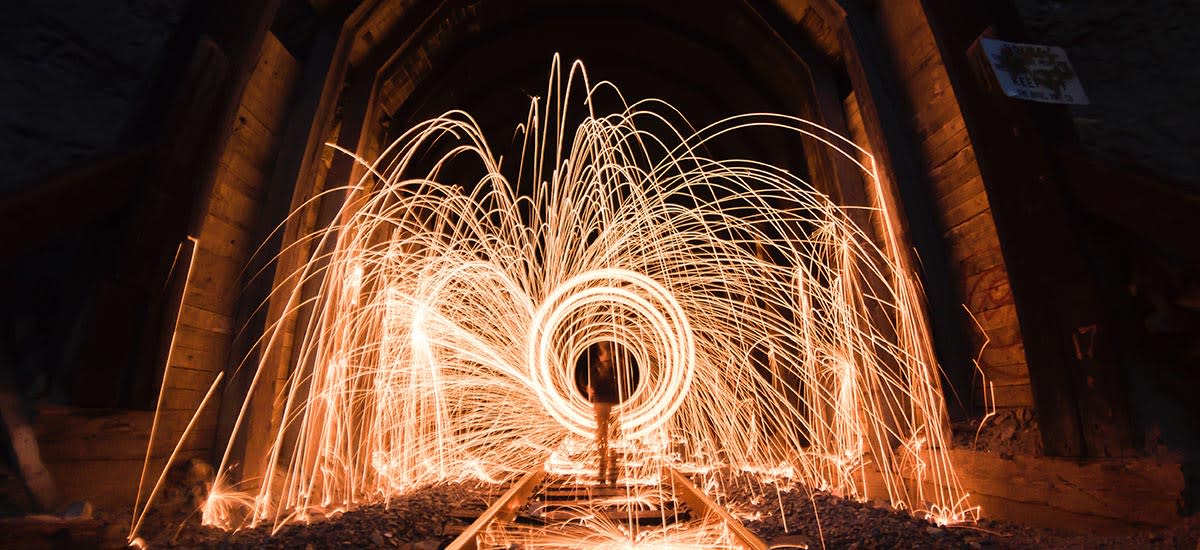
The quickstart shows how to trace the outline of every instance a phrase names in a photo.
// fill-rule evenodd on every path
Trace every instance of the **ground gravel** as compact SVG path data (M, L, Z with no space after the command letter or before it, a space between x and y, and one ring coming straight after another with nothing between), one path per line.
M1082 535L1025 527L984 519L975 524L939 527L905 510L895 510L883 503L864 503L801 487L765 483L744 474L720 474L727 492L728 508L743 519L743 524L776 550L790 550L796 548L859 549L919 548L930 549L1103 549L1200 549L1200 516L1192 517L1170 530L1136 532L1122 536ZM199 526L194 515L181 525L161 523L153 527L160 532L149 540L152 548L243 549L296 549L399 548L409 550L437 550L453 539L453 534L442 534L452 512L483 507L487 499L497 492L493 486L450 484L427 488L393 500L390 504L367 506L306 525L291 525L272 536L264 528L231 533Z
M1200 515L1187 519L1173 529L1135 532L1120 536L1069 533L1051 530L1030 528L984 518L975 523L940 527L907 510L896 510L884 502L865 503L791 485L763 483L747 476L734 474L725 476L723 485L729 489L728 508L742 517L745 526L774 548L782 550L800 547L836 549L888 549L895 548L960 549L1175 549L1200 550Z
M454 510L483 508L493 491L486 486L471 484L446 484L427 488L393 499L389 503L366 506L319 520L307 525L295 524L287 525L272 536L266 527L230 533L201 526L196 518L191 518L178 528L162 531L149 541L151 548L202 549L244 549L251 550L298 549L395 548L418 550L436 550L454 538L442 534L448 517Z

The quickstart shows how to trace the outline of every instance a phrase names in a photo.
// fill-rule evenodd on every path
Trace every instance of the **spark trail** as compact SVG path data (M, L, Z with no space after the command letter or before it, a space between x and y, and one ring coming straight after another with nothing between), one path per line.
M514 179L509 178L470 114L454 111L417 125L394 141L352 186L336 221L308 237L319 253L271 298L285 301L291 314L308 304L284 392L281 419L273 424L264 472L238 472L255 490L240 493L227 452L203 515L205 523L228 528L304 520L452 479L509 479L539 465L584 473L594 424L590 404L575 388L575 360L595 341L615 341L633 354L640 384L614 411L627 486L654 488L660 464L701 472L724 467L760 472L855 498L868 497L867 471L878 471L884 494L869 495L928 512L939 522L960 521L972 516L945 452L945 409L918 286L904 264L895 234L871 234L815 187L785 169L749 160L707 158L708 145L757 127L792 132L858 164L866 180L877 181L872 157L853 143L809 121L777 114L743 114L695 131L669 104L654 99L628 104L611 83L591 83L579 62L563 75L555 58L545 100L534 99L517 136L522 145ZM260 339L260 357L281 353L285 324L277 323ZM596 113L595 99L603 95L626 106L613 113ZM569 121L572 104L586 114ZM305 282L317 284L316 294L304 294Z

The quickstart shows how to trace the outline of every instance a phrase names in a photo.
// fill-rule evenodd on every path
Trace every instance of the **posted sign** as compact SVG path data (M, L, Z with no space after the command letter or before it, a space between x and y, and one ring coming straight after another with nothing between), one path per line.
M982 37L981 45L1001 88L1008 97L1048 103L1075 104L1088 104L1088 99L1078 78L1063 49L1059 47L1031 44L1014 43Z

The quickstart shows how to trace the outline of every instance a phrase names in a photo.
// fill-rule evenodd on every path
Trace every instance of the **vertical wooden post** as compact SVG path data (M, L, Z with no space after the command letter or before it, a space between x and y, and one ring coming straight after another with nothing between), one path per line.
M994 25L1010 24L1008 37L1019 38L1019 29L1013 26L1014 14L996 2L959 2L952 0L921 0L959 100L980 168L1008 271L1025 345L1025 350L1046 453L1061 456L1118 456L1130 448L1132 439L1127 400L1108 310L1076 233L1081 226L1073 220L1079 213L1066 194L1052 158L1051 140L1071 134L1065 110L1060 106L1022 102L993 91L979 78L972 52L980 35Z
M896 101L895 90L885 79L890 73L882 55L882 47L868 15L854 2L842 2L846 10L838 27L838 38L844 53L846 68L859 105L864 127L882 184L886 184L885 193L897 207L890 222L901 231L917 254L919 262L915 262L926 300L934 347L942 370L942 384L950 419L962 419L970 412L959 397L969 395L973 370L961 320L961 303L955 292L947 251L935 213L935 206L916 161L917 149L901 118L901 107Z
M254 230L253 239L262 246L246 270L259 275L248 283L238 302L236 326L242 328L241 337L233 343L226 371L229 382L223 397L213 453L214 463L218 462L227 445L232 445L231 457L244 467L240 473L244 478L258 476L264 466L261 462L273 440L269 435L278 406L275 396L282 389L278 382L288 377L296 314L286 312L292 272L305 262L308 249L302 246L285 248L313 229L311 216L302 214L290 219L289 215L321 191L320 164L347 69L346 59L353 35L353 25L347 22L348 13L329 13L324 25L318 31L301 73L296 97L285 122L278 146L279 153L269 179L259 224ZM257 338L278 324L282 339L271 356L264 356ZM240 435L234 433L234 424L247 398L253 399ZM258 397L250 396L250 384L260 364L268 369L256 390Z

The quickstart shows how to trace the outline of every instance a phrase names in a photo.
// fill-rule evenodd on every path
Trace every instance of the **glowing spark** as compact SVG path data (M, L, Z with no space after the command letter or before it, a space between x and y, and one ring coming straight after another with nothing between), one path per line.
M147 448L135 498L134 507L131 516L130 533L127 538L132 543L136 529L142 497L158 427L159 416L162 410L163 398L168 382L175 349L175 342L178 335L183 303L181 298L179 305L180 311L176 311L176 319L168 349L168 353L161 383L159 397L157 401L148 439ZM191 242L192 251L185 277L181 296L187 296L195 263L199 250L199 239L189 235L186 240ZM172 263L171 270L173 272L179 256L183 249L182 241L176 251L175 258Z
M241 495L219 478L204 510L204 522L231 528L249 525L320 516L445 480L510 478L550 460L546 469L583 478L596 462L589 444L595 426L589 402L577 389L575 361L593 342L619 342L635 358L638 385L614 411L622 477L636 493L640 484L662 485L664 463L699 473L727 466L866 499L866 470L878 468L893 505L934 503L937 518L963 518L969 512L945 451L944 404L917 285L904 266L892 228L876 240L808 182L783 169L749 160L705 158L711 141L753 127L791 131L855 162L878 188L873 159L853 143L809 121L771 113L737 116L696 131L663 101L643 101L607 115L595 114L593 97L617 91L610 83L591 85L581 64L573 65L564 82L556 57L545 101L533 100L514 179L505 174L471 116L456 111L418 125L399 137L354 185L336 223L309 236L325 252L292 275L293 282L320 281L317 296L302 295L305 284L276 299L312 305L285 391L284 410L263 472L240 472L242 479L263 479L254 495ZM611 526L588 524L595 547L672 548L675 540L721 544L723 535L702 524L632 540ZM568 122L568 90L582 89L588 116ZM281 322L262 337L263 358L285 341ZM921 468L907 469L919 451Z

